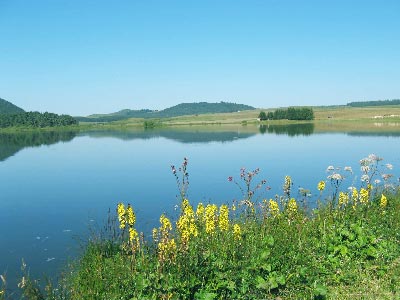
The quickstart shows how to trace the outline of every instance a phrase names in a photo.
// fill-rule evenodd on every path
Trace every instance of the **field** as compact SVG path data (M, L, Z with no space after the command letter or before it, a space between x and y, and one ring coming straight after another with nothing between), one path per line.
M226 131L237 130L249 132L259 132L259 125L284 125L308 123L313 123L313 132L385 132L400 132L400 105L395 106L355 107L342 106L322 107L313 107L315 119L312 121L290 121L286 120L258 121L257 118L261 111L272 111L275 109L261 109L231 113L193 115L170 118L148 120L135 118L109 123L80 123L80 129L106 129L127 130L134 128L172 127L175 129L180 128L180 130L192 130L196 127L196 130L215 131Z

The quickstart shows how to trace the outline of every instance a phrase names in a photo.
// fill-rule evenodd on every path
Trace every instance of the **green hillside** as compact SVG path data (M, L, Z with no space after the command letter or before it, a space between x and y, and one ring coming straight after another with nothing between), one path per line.
M12 103L1 98L0 99L0 114L14 114L26 112L23 109L13 104Z
M165 118L189 115L221 113L228 113L246 110L254 110L254 107L242 104L224 102L214 103L201 102L197 103L182 103L177 105L160 111L147 109L137 110L133 110L125 109L115 113L91 115L87 117L76 117L77 120L83 122L109 122L133 118Z

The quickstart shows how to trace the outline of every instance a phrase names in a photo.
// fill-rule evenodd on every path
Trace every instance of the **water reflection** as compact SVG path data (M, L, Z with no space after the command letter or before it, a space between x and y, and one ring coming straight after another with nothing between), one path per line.
M160 137L176 141L182 143L192 143L231 142L235 140L248 138L257 134L257 131L249 132L244 132L240 129L228 131L226 130L221 131L216 128L211 128L207 130L189 129L182 130L165 128L153 129L114 131L116 130L89 131L81 133L81 135L96 138L111 137L123 140L127 140L160 138Z
M123 130L113 129L97 129L81 131L38 131L32 132L0 133L0 161L4 161L9 157L14 155L24 148L55 144L59 142L69 142L77 136L87 136L93 138L116 138L122 140L145 140L157 138L163 138L185 144L202 143L228 143L239 140L247 139L258 134L265 135L286 135L290 137L303 136L309 136L313 134L338 133L361 137L374 136L399 137L400 133L399 126L380 127L378 132L375 128L348 128L344 129L335 127L328 126L318 123L306 123L302 124L288 124L284 125L272 124L262 124L258 126L211 126L201 127L163 128L145 129L139 128Z
M49 145L54 144L60 142L69 142L76 136L76 132L70 131L36 131L34 132L29 132L7 133L0 133L0 161L3 161L10 157L14 155L21 150L28 147L38 147L42 145Z
M297 124L275 125L260 125L259 130L261 134L269 133L270 134L275 134L279 135L284 134L290 136L300 136L298 135L306 136L310 135L314 133L314 124L312 123L307 123L305 124Z

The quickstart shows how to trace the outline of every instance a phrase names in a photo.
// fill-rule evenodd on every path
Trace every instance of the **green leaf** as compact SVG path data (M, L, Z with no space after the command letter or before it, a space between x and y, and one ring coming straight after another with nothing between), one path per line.
M195 299L202 300L211 300L215 299L218 295L214 293L212 293L205 291L200 291L195 294Z
M269 288L269 286L265 279L264 280L261 276L257 276L256 280L257 284L256 287L259 289L268 290Z
M261 266L261 270L262 269L268 272L271 272L272 268L271 264L264 264Z
M261 259L266 260L268 259L271 253L271 251L267 249L268 250L266 250L261 253Z
M268 282L271 290L272 289L278 288L279 285L276 277L274 276L270 276Z
M320 284L316 284L313 293L314 291L314 296L319 297L325 297L327 295L327 291L326 287Z
M267 245L271 247L273 246L275 242L273 237L272 235L268 235L266 238Z
M284 275L280 275L276 277L276 279L279 285L283 285L282 286L286 284L286 280Z

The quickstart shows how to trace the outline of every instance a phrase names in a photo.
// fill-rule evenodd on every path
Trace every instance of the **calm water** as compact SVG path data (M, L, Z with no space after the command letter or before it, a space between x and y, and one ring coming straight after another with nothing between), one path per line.
M21 259L25 261L33 275L54 274L65 264L70 257L74 257L90 231L100 229L106 222L108 209L114 210L118 202L131 203L136 211L139 229L148 233L152 227L156 226L161 213L174 214L178 191L170 165L179 166L185 156L189 159L190 184L188 195L193 204L212 201L217 203L230 202L241 197L240 190L234 184L227 181L228 176L239 177L240 168L261 169L258 179L265 179L272 189L259 195L268 198L280 193L284 175L291 175L296 188L301 187L311 189L315 194L317 182L327 176L325 171L328 165L341 166L352 166L356 174L359 170L358 161L369 154L374 153L384 158L384 162L394 164L393 173L398 177L400 166L400 134L387 132L379 134L323 133L313 133L313 126L307 125L302 127L264 127L257 129L242 127L228 131L217 130L182 130L126 131L122 132L104 131L82 133L0 134L0 273L6 273L11 282L20 273ZM343 188L353 184L353 177L345 182Z

